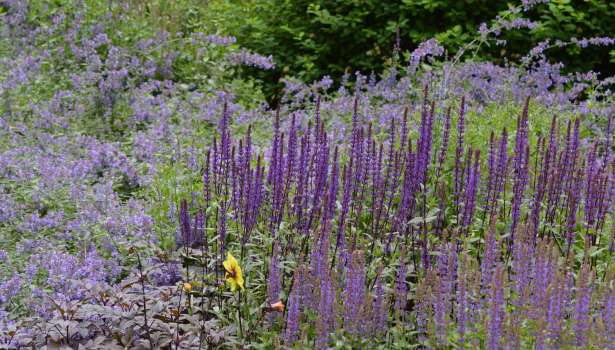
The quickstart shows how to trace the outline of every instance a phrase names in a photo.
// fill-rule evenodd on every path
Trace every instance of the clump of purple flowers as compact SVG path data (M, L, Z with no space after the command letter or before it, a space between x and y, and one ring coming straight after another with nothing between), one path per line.
M599 344L607 334L600 328L587 327L591 319L601 316L598 291L609 282L594 277L598 264L588 253L608 246L613 238L603 227L613 223L606 209L613 206L613 169L615 161L605 147L610 143L598 137L581 145L579 119L573 121L575 131L559 134L560 120L553 118L549 137L532 134L531 99L527 97L518 118L512 150L508 149L508 130L502 130L498 141L493 132L484 157L480 157L480 146L464 140L464 101L458 117L456 158L431 151L434 142L445 142L434 131L438 122L434 105L426 88L417 119L419 135L407 135L407 125L415 120L398 114L382 136L375 133L373 125L360 122L359 102L354 103L352 130L340 145L330 138L320 111L321 99L316 100L313 123L298 126L293 115L288 137L281 129L281 112L276 112L268 171L262 171L260 157L256 157L247 142L234 143L226 132L229 115L222 115L221 141L213 140L205 168L213 170L205 185L206 193L217 192L221 205L240 221L247 222L245 215L257 218L253 227L266 227L275 241L269 264L268 301L287 294L288 310L284 337L288 344L311 341L299 336L299 329L308 325L310 312L320 315L316 328L316 347L325 348L336 332L361 341L391 332L397 327L418 327L418 342L445 345L455 333L464 344L485 343L487 348L497 349L510 340L517 344L529 341L552 345L570 342L569 334L588 334L574 339L574 344ZM291 276L278 270L279 253L309 259L297 266L307 271ZM508 330L529 321L548 324L548 334L538 330L521 335ZM586 218L584 225L569 224L564 231L555 222L571 217ZM227 234L218 236L220 247L231 249L234 238ZM427 200L435 191L454 194L450 201L440 195L434 204ZM238 242L240 252L249 252L250 236ZM386 274L374 265L375 260L395 268ZM252 183L257 183L264 197L253 197ZM386 299L391 300L389 313L382 314ZM571 277L578 287L566 293ZM585 262L579 271L575 255ZM280 223L289 223L288 230L281 230ZM291 282L280 287L280 278ZM477 256L468 255L468 250L477 251ZM511 273L505 266L512 260ZM570 205L549 205L552 201ZM585 243L585 250L574 248ZM433 214L436 207L443 215ZM596 203L594 195L604 199ZM242 169L232 164L246 164Z

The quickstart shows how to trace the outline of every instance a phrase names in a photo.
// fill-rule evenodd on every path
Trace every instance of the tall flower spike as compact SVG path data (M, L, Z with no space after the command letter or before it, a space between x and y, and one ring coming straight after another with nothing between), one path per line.
M380 334L386 330L386 326L388 315L388 309L384 303L384 290L382 281L383 267L382 263L378 266L377 274L375 284L375 298L373 306L372 325L372 331L374 335Z
M344 326L347 331L354 334L358 334L363 331L361 319L363 315L363 311L365 300L365 259L362 251L357 250L352 253L350 264L347 269L344 308L345 312L344 319Z
M402 321L405 317L407 301L407 295L408 291L407 287L406 280L407 269L405 261L405 254L403 246L400 251L399 265L397 273L396 287L395 292L395 312L401 317Z
M436 172L436 179L440 178L441 173L444 163L448 150L449 137L450 133L451 115L451 106L447 110L445 119L444 124L444 133L443 131L442 141L438 158L438 166Z
M203 185L204 197L206 205L207 206L209 205L211 198L210 177L211 165L210 167L211 159L211 149L208 149L206 154L205 161L203 179Z
M341 207L341 211L338 217L337 236L336 242L336 246L339 251L340 258L344 260L341 264L345 264L346 256L345 234L345 230L346 218L348 214L350 202L351 195L353 190L352 187L353 183L352 178L353 177L352 170L353 167L352 164L353 161L351 157L349 166L344 165L343 171L344 183L343 195Z
M315 138L317 142L321 141L320 136L323 136L320 134L321 130L321 113L320 109L321 105L321 96L317 95L316 99L315 110L315 128L314 126L315 134Z
M436 225L436 230L435 232L438 237L442 235L445 222L445 213L447 201L446 200L446 194L447 190L446 183L442 181L439 186L438 191L438 203L439 201L438 208L439 210L437 214Z
M411 214L414 202L415 177L414 174L414 161L415 157L412 151L412 144L409 143L406 155L404 175L401 192L400 203L396 220L396 224L401 233L406 233L407 227L407 218Z
M429 109L427 85L425 86L422 110L421 113L421 120L419 140L417 142L417 160L415 164L415 171L417 178L417 184L425 185L427 178L427 173L431 160L432 127L433 111Z
M515 293L512 302L519 311L515 313L515 317L513 322L520 323L520 318L525 316L526 312L524 308L528 303L530 282L532 281L532 269L533 263L532 259L535 254L535 244L530 237L531 233L524 227L519 227L517 238L514 243L515 245L512 266L512 271L515 275L511 279L511 291ZM541 260L538 257L535 261ZM514 338L516 343L518 338ZM539 253L544 255L543 252Z
M612 204L615 199L615 176L612 170L608 172L608 169L615 169L615 158L611 158L611 162L604 162L601 169L603 181L601 185L598 185L596 190L598 193L594 196L597 208L595 231L602 231L605 223L606 213L612 208Z
M549 295L547 311L547 316L548 336L547 336L551 343L555 343L559 337L562 331L562 321L564 318L563 299L563 293L565 278L565 274L561 272L556 273L549 287Z
M571 120L567 122L566 135L564 141L564 147L557 161L557 168L554 175L551 188L549 192L549 196L547 204L547 221L552 224L554 223L562 192L566 190L564 185L569 174L568 163L568 159L570 155L571 139Z
M429 283L424 279L417 284L416 291L415 305L416 311L416 318L418 338L419 341L422 342L426 341L426 337L428 329L428 324L430 319L430 315L429 308L431 292L429 287ZM401 321L404 321L402 313L401 315Z
M574 181L573 177L571 176L571 172L577 168L578 152L580 141L579 136L580 120L581 119L577 118L574 124L574 128L572 138L570 142L570 147L568 151L569 152L568 156L565 170L567 173L566 181L564 184L564 190L570 191L573 185Z
M491 208L491 212L489 213L490 219L493 217L493 213L497 210L498 206L498 202L500 195L505 188L508 170L508 155L507 151L508 143L507 145L508 134L506 128L503 128L502 134L498 148L498 156L497 163L496 178L494 192L493 196L491 198L492 203Z
M480 165L479 161L480 155L480 150L475 150L475 157L474 164L468 176L468 185L466 189L466 201L464 207L464 212L463 225L467 235L467 231L472 222L475 205L476 196L479 184L480 178Z
M611 114L608 118L606 133L605 152L605 163L609 162L611 158L613 133L613 114Z
M584 263L579 273L575 290L575 295L574 326L573 326L576 338L577 346L584 348L587 346L588 337L590 330L590 306L592 290L591 283L591 276L592 272L589 264Z
M295 176L297 169L295 169L296 165L297 143L297 135L296 116L293 112L292 117L290 131L289 130L287 153L286 164L286 168L285 189L284 188L285 196L290 190L290 186L297 176Z
M568 193L568 203L567 211L568 209L567 224L567 252L570 252L572 246L576 235L577 215L578 206L581 198L580 199L581 194L580 194L582 186L582 170L578 169L571 174L570 187L571 187Z
M539 144L539 149L541 145L543 150L541 169L535 191L534 200L532 206L531 220L532 226L533 241L535 242L538 232L540 211L541 211L543 199L545 195L551 174L551 168L554 164L553 159L555 156L555 135L557 128L555 114L552 119L552 120L548 146L543 139L542 145Z
M481 264L481 294L487 295L487 291L492 280L494 266L498 258L498 243L496 239L495 224L495 220L491 220L489 228L487 232L486 240L485 245L485 249L483 253Z
M275 241L273 246L272 253L269 264L269 274L267 284L267 298L269 305L281 305L280 292L282 288L281 283L280 269L278 260L279 250L279 245L278 241ZM272 308L271 312L267 314L267 320L269 324L273 324L278 318L281 311L283 314L283 309L280 311Z
M296 340L299 326L300 310L300 303L301 299L299 291L300 287L299 284L301 280L300 276L301 272L301 268L295 271L293 285L290 294L288 302L288 309L286 323L286 327L284 339L285 343L290 346Z
M461 202L462 187L463 181L462 159L464 147L464 129L465 107L465 96L463 96L461 100L459 114L457 124L457 145L455 158L454 177L455 185L454 189L454 193L455 203L458 210Z
M230 153L231 145L229 125L229 118L228 105L226 99L224 102L222 116L220 120L219 130L221 139L220 143L220 147L222 167L227 169L230 158Z
M437 271L435 268L431 271L433 278L426 277L433 281L433 298L434 320L436 337L439 344L445 344L449 319L451 311L451 305L452 295L457 273L457 259L456 248L453 243L442 243L437 263Z
M318 306L318 311L320 316L319 320L318 331L317 348L321 349L326 348L330 338L329 336L331 332L335 330L336 306L335 302L336 300L336 289L331 272L327 266L325 266L321 275L320 294L320 300Z
M273 180L276 173L279 157L278 153L280 140L280 112L281 106L279 105L275 112L274 127L274 135L272 140L271 149L271 157L269 171L267 175L267 184L272 185Z
M279 265L278 259L279 251L279 244L277 240L273 246L272 254L270 259L269 268L268 287L267 291L269 302L272 303L279 301L279 295L281 288L280 270Z
M605 330L604 337L608 345L611 344L609 350L615 349L615 281L612 268L607 274L604 285L603 298L603 305L604 307L601 313L601 317L604 325Z
M491 284L491 298L489 314L489 322L486 348L489 350L496 350L500 349L500 342L502 334L502 327L504 322L505 314L504 287L504 268L502 264L498 262Z
M220 173L220 153L218 150L218 145L216 135L212 136L212 145L211 149L212 157L211 166L213 181L213 189L215 194L218 195L220 194L220 179L222 176Z
M233 219L236 220L238 219L237 214L239 210L240 194L240 190L239 183L242 171L240 166L237 164L242 160L235 157L236 149L234 145L233 145L231 153L230 167L231 197L231 204L230 206L232 210ZM240 139L240 148L242 147Z
M333 219L335 212L336 203L337 199L338 185L339 170L338 155L338 147L336 146L334 150L333 161L333 166L331 170L329 182L329 188L328 199L325 215L325 224L328 225L328 221Z
M293 203L293 208L296 219L296 225L297 229L301 230L303 226L303 214L305 203L307 197L306 190L308 178L308 175L305 170L308 166L309 160L308 161L309 155L309 126L308 130L301 140L299 160L298 169L303 169L298 172L298 176Z
M188 248L192 239L192 234L190 222L190 216L186 199L182 199L180 202L180 215L181 237L181 242L184 247Z
M278 159L276 162L276 167L272 170L274 173L271 188L271 206L270 229L274 238L276 236L278 227L282 220L284 203L284 191L283 178L284 172L283 168L284 164L282 160L284 151L283 149L284 145L284 133L281 133L278 143L278 150L275 152Z
M326 133L323 132L324 135L317 154L318 160L317 167L315 171L315 186L312 198L312 205L307 226L304 228L307 230L312 227L313 222L318 212L320 212L322 204L322 200L326 195L326 190L327 178L329 163L329 150Z
M200 209L197 213L194 218L194 225L192 229L192 235L190 245L202 245L204 237L205 231L205 214L203 209Z
M528 125L528 119L529 97L526 100L521 116L518 118L516 139L515 147L513 196L511 214L511 222L509 246L512 249L516 227L519 221L521 206L526 188L529 162Z
M226 222L227 204L223 202L217 210L218 212L218 233L220 244L220 249L221 255L224 255L226 247L226 237L227 231Z
M456 295L457 303L456 311L457 331L460 337L459 340L460 344L465 344L465 338L467 318L468 299L467 301L468 260L469 258L465 250L460 257L460 274L457 279L457 291Z
M397 166L396 157L397 153L395 149L396 132L395 123L395 118L391 118L391 125L389 129L389 149L387 154L385 175L383 187L382 192L382 201L388 193L393 193L396 185L396 175L397 171L396 166Z
M484 218L490 210L490 206L493 204L491 199L495 190L496 184L497 171L496 164L496 143L495 136L493 131L491 131L489 143L488 160L488 177L486 186L486 190L484 210Z
M408 119L408 108L404 107L402 123L400 138L400 144L399 151L403 153L405 149L408 136L407 117Z

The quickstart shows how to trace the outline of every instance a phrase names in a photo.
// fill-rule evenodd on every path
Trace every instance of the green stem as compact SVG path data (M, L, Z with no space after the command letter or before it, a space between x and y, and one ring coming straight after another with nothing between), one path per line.
M243 333L241 317L241 289L239 289L238 292L238 302L237 306L238 314L238 319L240 335L240 338L243 338Z

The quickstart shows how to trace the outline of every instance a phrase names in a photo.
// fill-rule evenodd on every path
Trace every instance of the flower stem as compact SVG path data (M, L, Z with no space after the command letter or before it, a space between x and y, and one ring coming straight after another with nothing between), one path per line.
M240 338L243 338L243 333L241 317L241 289L239 289L238 294L238 302L237 306L238 314L238 319L240 335Z

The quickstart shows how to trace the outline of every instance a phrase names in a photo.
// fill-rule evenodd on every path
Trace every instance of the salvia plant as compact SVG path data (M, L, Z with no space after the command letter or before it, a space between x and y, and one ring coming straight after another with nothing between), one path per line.
M238 47L233 37L191 32L158 32L140 36L130 32L140 5L109 2L104 7L78 1L64 8L12 0L2 5L0 153L0 348L83 349L346 348L494 349L615 349L615 229L613 211L615 196L614 114L609 78L598 79L598 73L566 74L545 56L551 47L613 44L612 38L590 38L539 44L519 65L502 66L461 60L461 56L435 61L446 54L435 39L420 45L402 65L400 57L382 76L348 75L335 91L328 76L309 85L289 78L277 109L266 108L254 82L238 79L242 64L269 70L275 61ZM469 51L498 37L500 31L538 25L523 20L519 13L537 2L525 1L505 16L479 28L479 37L464 50Z

